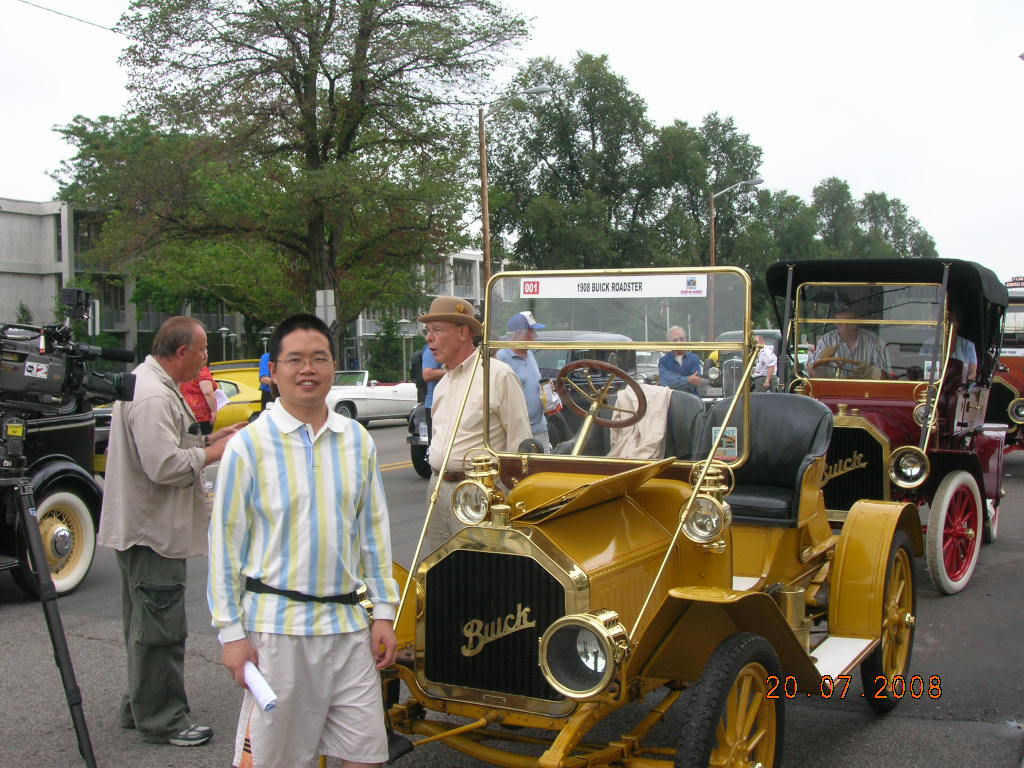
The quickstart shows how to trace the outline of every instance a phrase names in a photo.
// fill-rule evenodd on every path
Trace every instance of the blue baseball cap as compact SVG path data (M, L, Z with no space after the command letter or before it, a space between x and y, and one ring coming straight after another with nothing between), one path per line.
M537 322L531 311L524 311L514 315L509 319L507 327L508 331L520 331L529 329L538 330L545 329L545 325Z

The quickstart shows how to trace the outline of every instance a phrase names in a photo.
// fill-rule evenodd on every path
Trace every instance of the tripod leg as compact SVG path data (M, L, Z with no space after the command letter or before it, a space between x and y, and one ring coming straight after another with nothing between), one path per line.
M80 753L89 768L95 768L96 764L82 705L82 696L75 677L73 666L59 611L56 602L58 596L51 578L39 532L34 499L31 485L22 479L16 487L21 525L26 547L31 557L32 568L38 580L39 594L53 649L56 663L60 672L73 725L75 729Z

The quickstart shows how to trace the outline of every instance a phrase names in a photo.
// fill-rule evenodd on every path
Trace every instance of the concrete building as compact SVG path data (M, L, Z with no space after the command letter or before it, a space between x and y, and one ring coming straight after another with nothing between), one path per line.
M0 322L15 322L20 304L30 312L33 323L44 324L62 320L53 316L61 288L87 279L99 304L99 329L113 338L117 346L135 349L141 340L144 346L169 314L134 305L131 280L122 275L105 272L89 262L87 254L95 244L102 226L102 215L63 201L34 202L0 198ZM427 268L425 306L397 318L411 355L411 339L421 331L416 319L437 295L457 295L478 305L483 295L483 255L478 251L460 251ZM209 331L210 361L258 355L261 338L245 338L242 316L216 307L183 307L181 311L201 319ZM366 310L348 327L346 346L340 361L345 367L364 364L367 342L377 337L384 310Z

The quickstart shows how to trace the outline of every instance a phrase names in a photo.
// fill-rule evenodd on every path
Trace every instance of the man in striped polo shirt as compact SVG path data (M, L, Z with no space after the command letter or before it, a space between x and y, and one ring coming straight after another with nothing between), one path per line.
M236 735L234 766L264 767L302 764L320 754L341 758L344 766L376 765L388 756L378 672L393 662L397 643L392 625L400 593L392 576L388 514L374 443L361 424L328 410L325 400L335 369L330 330L314 315L295 315L280 323L270 342L270 371L279 393L277 405L228 444L222 459L210 530L209 605L223 648L223 662L241 686L246 662L255 663L279 699L273 713L262 712L247 689ZM373 623L355 595L364 584L373 605Z

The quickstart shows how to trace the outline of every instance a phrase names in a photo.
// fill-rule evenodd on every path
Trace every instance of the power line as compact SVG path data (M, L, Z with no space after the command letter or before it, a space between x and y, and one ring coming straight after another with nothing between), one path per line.
M120 34L117 30L72 15L25 0L17 0L18 2L71 19L89 25L108 31Z

